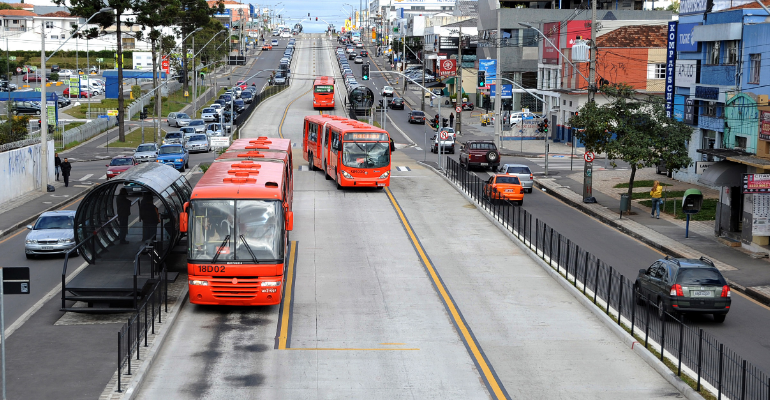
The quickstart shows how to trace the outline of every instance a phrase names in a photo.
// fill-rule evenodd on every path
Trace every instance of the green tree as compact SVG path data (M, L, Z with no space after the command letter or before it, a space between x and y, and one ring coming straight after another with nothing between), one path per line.
M221 1L217 3L217 7L209 7L207 0L181 0L181 8L183 12L179 14L177 25L179 26L178 33L183 39L197 28L203 27L209 23L212 16L216 13L224 13L224 5ZM181 44L182 52L183 90L188 90L189 84L187 77L188 66L187 45L186 41Z
M610 102L600 106L593 102L586 103L569 122L573 128L578 128L575 137L586 144L586 151L605 152L609 158L623 160L631 165L628 192L630 198L632 192L636 171L640 168L655 166L662 159L671 170L688 167L692 162L687 153L686 142L691 138L692 128L674 119L666 117L665 104L660 97L639 98L630 86L622 84L604 85L600 91L613 98Z
M16 10L17 8L8 3L0 2L0 10Z
M100 26L103 30L115 25L116 29L117 51L117 59L123 61L122 39L122 33L121 29L124 24L130 27L133 23L121 21L121 16L131 9L132 5L130 0L53 0L56 5L68 7L71 15L85 18L89 18L103 8L107 6L113 8L114 12L104 13L100 13L94 16L90 23ZM125 142L124 110L125 106L124 90L118 90L118 122L119 131L118 141ZM119 62L117 63L118 77L118 82L123 82L123 62ZM73 31L78 28L73 27Z
M676 14L680 13L679 12L680 6L680 2L678 1L674 1L665 9L667 11L671 11Z

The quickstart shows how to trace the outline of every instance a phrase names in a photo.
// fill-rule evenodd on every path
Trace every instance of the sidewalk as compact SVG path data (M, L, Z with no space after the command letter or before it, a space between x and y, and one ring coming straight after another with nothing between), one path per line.
M770 304L770 263L767 258L755 258L753 253L739 247L728 247L714 235L714 221L690 221L689 238L685 238L685 221L676 219L669 215L661 213L661 219L650 218L651 209L639 204L637 200L632 201L631 215L620 218L620 194L628 190L612 188L616 183L627 182L630 171L595 171L594 177L593 194L598 203L593 204L582 203L582 173L565 176L547 177L535 176L535 186L591 216L659 250L676 257L697 258L704 256L711 259L721 271L732 287L765 304ZM690 184L685 184L655 173L654 169L648 168L637 172L636 180L651 179L674 185L666 188L668 190L681 190L698 186ZM718 196L716 191L703 187L698 187L708 199ZM648 191L649 188L635 188L634 192Z

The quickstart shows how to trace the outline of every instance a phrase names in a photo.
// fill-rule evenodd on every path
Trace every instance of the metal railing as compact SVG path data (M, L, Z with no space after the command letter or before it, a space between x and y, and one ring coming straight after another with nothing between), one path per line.
M633 281L523 209L507 201L493 201L483 192L486 182L460 165L457 161L447 157L445 175L488 212L501 224L541 258L564 279L580 291L630 333L648 349L652 351L681 377L684 373L693 382L697 391L704 389L712 393L719 399L770 399L770 376L727 347L701 328L688 326L683 319L660 310L655 301L636 292Z
M67 145L74 142L79 142L81 143L117 125L117 118L113 116L106 118L97 118L92 121L68 130L64 131L62 135L61 144L59 148L63 148Z

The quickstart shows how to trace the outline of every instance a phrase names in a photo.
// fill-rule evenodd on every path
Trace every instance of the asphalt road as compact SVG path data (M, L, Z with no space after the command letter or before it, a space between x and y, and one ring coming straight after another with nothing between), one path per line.
M547 194L536 190L525 196L524 209L556 230L616 269L628 279L635 280L639 269L649 267L656 259L664 258L664 254L594 219ZM766 333L770 328L770 307L761 304L736 291L732 291L732 306L725 322L721 324L714 322L711 316L687 316L688 324L702 328L733 350L766 372L770 372L770 338ZM417 160L436 161L437 155L426 151L424 143L432 136L431 128L407 123L408 106L403 110L389 110L388 130L397 142L404 133L418 146L404 149L404 153ZM534 173L540 175L544 172L543 157L512 157L502 156L501 163L519 163L529 165ZM386 83L382 75L374 74L369 82L360 79L361 67L350 63L359 83L367 84L378 95ZM568 170L570 161L568 157L550 158L550 171ZM583 169L582 158L574 159L574 170ZM474 171L478 176L486 180L491 175L486 171ZM446 155L457 161L459 154L459 147L456 154ZM392 85L399 91L403 86L403 77L400 85ZM602 159L594 167L603 167ZM378 69L372 65L372 71ZM462 142L468 138L459 138ZM464 117L470 114L466 111Z

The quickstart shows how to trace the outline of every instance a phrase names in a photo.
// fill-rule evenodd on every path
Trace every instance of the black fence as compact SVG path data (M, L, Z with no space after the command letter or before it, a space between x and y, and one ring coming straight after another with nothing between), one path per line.
M495 200L495 193L485 194L484 187L486 182L460 165L457 161L447 157L445 174L500 223L560 274L565 279L633 335L648 349L652 350L680 376L686 374L699 392L703 388L715 394L717 398L770 400L770 377L702 329L688 326L681 318L670 314L658 307L655 300L640 297L635 291L634 282L541 221L522 208L504 200Z
M239 126L245 121L246 121L253 112L262 101L264 101L270 97L281 92L290 86L284 85L274 86L273 85L265 87L263 91L255 95L251 103L247 104L243 112L237 115L235 121L235 125Z
M130 376L132 372L131 362L135 354L136 360L140 360L140 353L141 347L148 347L148 335L155 335L155 328L156 318L158 324L162 323L162 312L168 312L168 288L167 271L165 263L161 264L155 263L159 258L153 246L143 246L139 253L150 255L150 264L151 274L156 281L149 291L144 297L135 314L131 316L118 332L118 356L117 391L122 393L122 378L124 365L126 375ZM135 267L138 273L141 266L139 254L138 253L135 262Z

